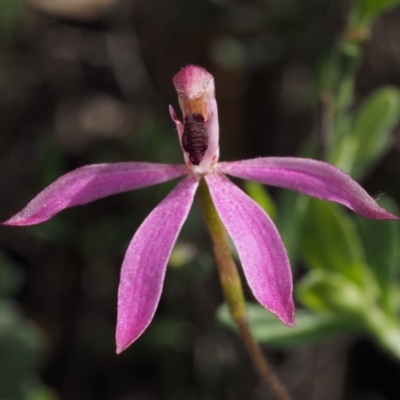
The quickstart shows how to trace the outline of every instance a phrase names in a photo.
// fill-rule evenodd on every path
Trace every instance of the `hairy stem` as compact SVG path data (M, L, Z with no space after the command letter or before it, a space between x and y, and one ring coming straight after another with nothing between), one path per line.
M257 371L264 382L266 382L269 388L278 400L290 400L292 399L266 359L260 347L253 337L246 317L245 302L239 273L231 254L227 233L223 224L212 201L206 182L202 178L198 191L198 195L202 212L213 243L214 254L225 299L228 305L231 315L237 326L244 343Z

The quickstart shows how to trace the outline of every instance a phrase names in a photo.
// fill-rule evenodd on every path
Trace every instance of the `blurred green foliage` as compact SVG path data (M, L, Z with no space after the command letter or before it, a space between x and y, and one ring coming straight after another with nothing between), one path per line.
M388 312L394 312L394 317L400 306L398 293L399 287L400 265L400 229L398 221L381 221L378 225L372 221L356 216L357 229L364 246L366 259L371 272L373 273L375 280L380 287L379 296L380 305ZM389 210L395 215L399 215L400 210L396 203L388 196L384 196L381 201L382 206Z
M255 336L261 342L281 347L310 343L340 334L354 332L362 332L372 337L390 354L400 360L399 278L400 264L399 244L400 240L399 227L397 221L372 221L357 217L357 226L353 223L354 219L335 204L309 199L304 220L300 230L302 258L305 264L311 270L296 285L296 296L301 303L316 314L305 310L297 310L296 315L296 327L292 329L288 328L258 305L248 304L249 321ZM230 326L234 326L224 305L219 311L219 318ZM399 210L388 197L384 204L395 213Z
M255 182L245 181L244 184L244 188L247 194L261 206L271 218L274 222L277 218L277 210L273 201L266 189L265 186Z
M247 303L247 314L249 323L252 329L252 332L256 339L261 342L277 348L283 348L295 346L303 346L314 342L331 338L340 333L346 332L348 328L345 322L333 315L319 315L306 310L298 310L296 313L296 326L292 330L287 327L273 315L265 311L265 309L253 303ZM236 331L236 327L225 304L218 309L218 319Z
M277 205L267 207L279 215L278 226L293 265L301 261L308 271L296 284L296 298L305 308L296 311L296 328L288 328L258 305L248 304L248 319L255 337L263 343L283 348L288 346L308 344L346 333L362 333L369 336L400 363L400 229L398 221L371 221L349 213L342 207L335 204L307 198L301 195L284 192ZM400 2L396 1L359 0L352 3L349 21L342 37L333 50L320 64L318 79L323 121L320 134L324 150L321 155L356 179L364 179L390 147L392 130L398 125L400 118L400 90L391 86L382 86L373 91L358 108L353 108L355 79L362 57L362 44L368 37L372 22L381 14ZM388 195L382 194L381 204L396 215L400 215L398 206ZM219 319L231 327L234 327L226 308L222 306L218 312Z
M0 3L0 84L2 83L3 75L2 63L4 62L4 51L3 51L6 46L9 39L12 35L13 30L16 23L21 14L23 7L23 0L2 0Z
M0 4L0 39L1 37L0 46L4 44L4 40L11 35L15 24L17 19L20 15L23 5L23 0L2 0Z
M350 218L339 206L316 200L310 199L309 207L305 216L300 238L303 256L308 266L313 269L337 272L349 278L354 281L361 283L365 275L365 270L363 269L364 259L360 242L355 234L355 228Z
M43 363L45 355L45 343L41 332L28 320L21 315L17 305L9 297L13 295L20 289L23 278L17 266L0 253L0 372L0 399L15 400L50 400L55 399L54 394L41 383L38 373Z
M382 87L373 92L364 102L355 113L354 117L350 114L347 121L354 121L348 125L348 130L337 134L334 139L331 153L328 158L330 162L334 164L357 179L363 178L389 147L390 134L400 119L400 92L397 88L391 87Z
M399 0L354 0L355 6L353 10L353 14L351 19L352 25L356 25L369 26L373 23L375 19L383 13L389 10L399 3Z

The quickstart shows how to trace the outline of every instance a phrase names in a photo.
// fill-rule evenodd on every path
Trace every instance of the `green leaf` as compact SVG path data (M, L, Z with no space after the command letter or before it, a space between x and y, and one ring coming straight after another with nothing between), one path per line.
M367 168L381 156L388 147L388 142L390 134L399 121L400 117L400 94L399 90L393 87L384 87L373 92L366 100L357 113L355 118L351 136L355 142L357 150L355 156L353 165L350 174L355 177L360 177L364 175Z
M365 101L361 106L353 119L352 125L348 124L338 132L335 128L335 134L334 141L331 152L329 156L329 162L335 165L352 176L358 178L363 177L373 165L384 153L388 148L389 139L391 132L398 122L400 118L400 94L399 90L393 87L383 87L373 92ZM346 121L350 122L351 118Z
M388 11L389 9L394 7L395 5L399 4L399 0L356 0L356 16L354 23L357 24L362 24L364 25L369 24L377 17L384 12Z
M342 316L342 318L349 317L348 321L352 321L356 323L358 317L362 318L366 311L369 303L365 297L363 289L348 279L336 273L324 271L312 271L297 284L297 296L302 303L309 308L317 312L327 312L332 315Z
M334 144L330 155L329 156L328 161L332 164L336 166L346 173L351 174L355 160L357 156L358 146L358 140L351 135L347 133L337 140Z
M385 349L393 356L400 360L400 328L398 320L391 315L386 314L379 309L373 299L370 298L370 294L367 287L363 290L352 282L338 274L321 271L313 271L297 285L297 291L298 297L304 305L323 315L331 315L340 317L343 322L349 330L367 333L372 337Z
M277 223L278 229L287 250L292 266L296 265L296 262L299 255L300 241L300 232L303 221L307 213L308 203L310 198L292 191L283 191L279 199L280 211Z
M389 307L395 298L392 289L400 267L400 227L398 221L391 220L381 221L370 220L357 216L356 219L357 226L364 246L367 261L378 283L381 290L384 305ZM380 200L380 204L392 212L396 215L400 215L400 211L395 202L389 196L385 196Z
M244 181L244 188L247 194L261 206L271 218L272 220L276 220L277 215L277 211L275 205L266 188L262 185L258 183L249 181Z
M283 324L279 319L259 305L249 303L246 305L248 320L252 333L257 341L280 348L303 345L326 339L340 333L346 332L348 329L341 319L330 315L320 315L314 314L306 310L296 310L296 327L290 328ZM227 306L223 305L217 310L218 319L232 329L237 329L231 317Z
M314 199L310 199L307 215L304 221L301 238L302 248L302 254L307 266L312 269L325 270L338 272L353 281L364 284L366 271L363 265L365 265L364 256L358 234L351 220L338 205Z
M19 314L17 308L10 303L5 301L0 301L0 346L1 350L0 365L0 399L15 398L22 398L24 389L25 383L31 379L42 362L44 347L44 341L42 336L35 326L24 320Z
M338 115L340 111L346 110L353 101L354 95L355 76L362 58L362 53L360 47L354 44L348 43L343 46L340 54L338 84L334 96L334 102L336 110L336 115Z

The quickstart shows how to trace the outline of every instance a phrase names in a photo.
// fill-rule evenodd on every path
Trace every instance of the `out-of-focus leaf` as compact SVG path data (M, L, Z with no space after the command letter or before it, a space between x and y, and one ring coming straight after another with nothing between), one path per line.
M342 111L339 115L337 115L333 122L332 142L330 146L328 157L328 161L342 169L343 171L348 172L352 165L354 158L355 147L352 142L353 140L345 142L348 140L354 117L346 111Z
M381 156L388 146L388 141L391 131L399 121L400 117L400 91L393 87L385 87L377 90L370 95L361 107L355 118L351 136L353 137L356 143L357 149L353 165L350 174L355 177L362 177L367 169L375 161Z
M296 265L296 262L299 254L301 225L307 212L308 204L310 198L292 191L283 191L279 203L281 207L277 223L278 229L287 250L292 266Z
M341 137L334 146L330 155L329 156L329 162L336 166L346 173L351 174L352 169L355 161L358 147L358 140L354 136L347 134Z
M303 221L307 214L310 197L301 194L294 191L282 190L279 196L277 203L279 205L278 216L276 223L280 234L285 245L293 269L296 266L300 251L300 244L301 228ZM302 145L297 153L298 157L309 158L316 158L318 153L314 140L307 140Z
M32 379L36 370L42 361L44 346L43 339L38 330L32 325L24 320L19 314L14 306L8 302L2 301L0 304L0 344L1 348L0 367L0 399L6 399L23 398L23 394L25 383Z
M20 288L23 281L23 277L21 272L4 254L0 253L0 297L12 295Z
M364 315L368 306L363 290L357 285L343 276L335 273L324 271L312 271L297 284L297 294L300 301L309 308L317 312L327 312L333 315L338 315L342 317L349 317L351 318ZM356 317L353 322L356 323Z
M1 300L0 303L0 340L2 340L3 336L7 334L12 326L18 321L19 315L16 307L10 302L5 300Z
M168 265L173 268L180 268L192 261L198 252L197 248L194 244L186 242L182 242L178 241L175 246L170 257L169 263Z
M340 207L335 204L314 199L310 199L307 215L304 220L301 238L302 248L302 255L308 267L314 269L333 271L338 272L353 281L364 284L365 278L365 268L362 267L365 263L362 249L358 234L350 219Z
M326 339L340 333L348 332L348 328L341 318L331 315L322 315L314 314L306 310L297 310L295 320L297 325L293 328L289 328L280 321L272 314L259 305L249 303L246 305L248 320L252 333L257 341L280 348L303 345ZM231 328L236 329L228 309L225 304L218 309L217 314L219 320Z
M367 261L381 289L384 304L388 305L394 297L391 289L395 281L396 275L400 267L400 228L398 222L389 220L385 221L375 221L357 217L356 222L364 246ZM400 211L395 202L389 196L385 196L380 200L381 205L389 210L396 215L400 215Z
M336 56L331 52L328 56L322 59L317 66L318 70L318 89L322 96L328 96L333 90L337 81L338 77L338 70L336 67Z
M58 397L54 391L44 386L40 386L38 387L33 388L27 390L27 394L25 395L24 400L53 400L58 399Z
M400 94L399 90L393 87L383 87L372 93L366 100L360 108L354 118L352 126L348 126L344 132L342 129L340 135L335 131L335 138L331 152L329 156L329 161L344 171L356 178L360 178L364 176L375 162L381 157L388 147L388 142L391 131L396 125L400 118Z
M245 181L244 186L246 193L262 207L271 218L271 219L275 221L277 216L277 211L275 205L266 188L262 185L258 183L249 181Z
M367 24L371 23L374 19L384 12L388 10L398 4L399 4L399 0L356 0L356 18L354 23L359 24Z
M338 86L334 97L334 101L337 111L346 109L352 102L354 97L355 74L362 59L362 53L360 47L354 44L348 43L342 47L342 50L340 56L340 73L338 79Z
M0 45L2 41L1 39L5 36L8 36L14 25L17 17L20 13L24 5L22 0L1 0L0 3Z
M171 317L169 318L158 318L151 324L145 337L148 342L152 346L156 346L157 348L181 350L185 350L192 345L190 343L192 339L194 331L194 327L190 324L182 320Z

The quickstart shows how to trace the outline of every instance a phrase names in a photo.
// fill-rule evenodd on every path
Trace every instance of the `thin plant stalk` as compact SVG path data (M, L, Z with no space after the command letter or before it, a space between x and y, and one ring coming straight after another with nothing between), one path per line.
M226 230L216 210L210 195L207 185L202 178L198 191L198 196L203 215L213 243L213 248L223 293L232 317L244 342L251 359L253 361L255 368L262 379L268 386L270 390L278 400L292 400L292 398L278 378L272 367L266 359L259 345L254 338L251 332L246 315L245 303L240 276L235 263L232 257Z

